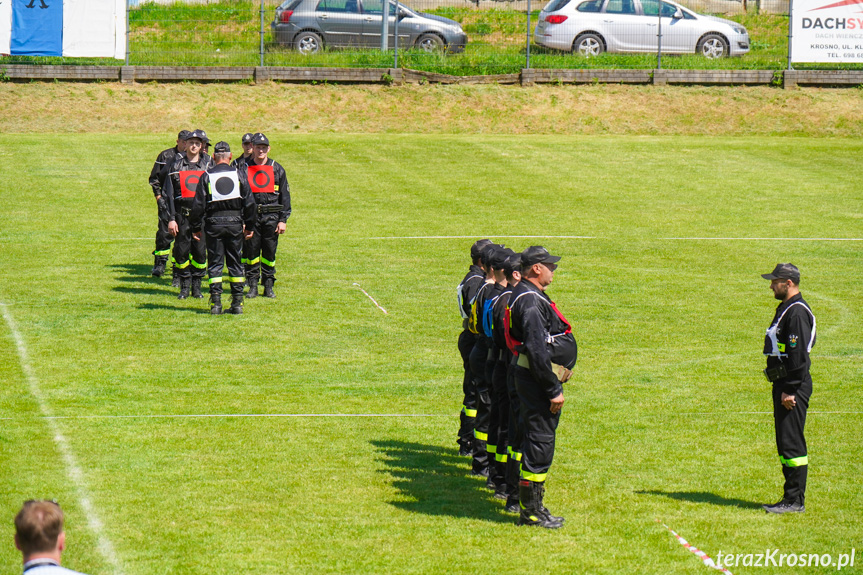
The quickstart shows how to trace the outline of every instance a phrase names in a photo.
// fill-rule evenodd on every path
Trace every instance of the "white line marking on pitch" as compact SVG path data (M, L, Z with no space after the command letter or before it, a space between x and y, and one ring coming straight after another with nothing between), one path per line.
M664 240L702 241L863 241L863 238L792 238L770 237L756 237L752 238L736 237L666 237L657 239Z
M59 416L44 416L43 419L136 419L175 418L341 418L421 418L454 417L456 415L444 414L316 414L311 414L155 414L133 415L81 415ZM16 418L0 418L12 420Z
M27 348L14 320L5 303L0 302L0 309L15 342L21 368L29 385L30 391L37 403L45 419L49 420L49 429L65 463L67 472L73 486L77 492L80 503L85 513L89 527L96 537L98 542L98 547L103 556L114 569L114 573L121 573L120 565L112 544L105 534L103 525L92 503L86 484L84 474L77 462L69 444L59 427L53 420L50 408L45 400L40 388L39 382L31 365Z
M353 285L358 287L372 302L377 308L381 310L384 314L388 314L387 310L380 306L376 300L367 292L363 289L359 283L355 282L354 281Z
M721 565L719 565L703 551L694 546L665 524L658 520L657 521L664 527L675 537L682 546L695 555L702 561L705 566L712 568L728 575L732 575L732 573L726 568Z
M560 236L538 235L494 235L489 237L504 238L527 239L599 239L594 236L580 236L564 235ZM365 239L372 240L408 239L473 239L479 236L396 236L394 237L371 237Z
M854 242L863 241L863 238L792 238L770 237L662 237L653 239L665 241L818 241L835 242L848 241ZM620 239L618 238L608 238L601 236L546 235L542 236L492 235L486 237L524 239ZM480 237L478 234L469 236L408 236L374 237L365 238L369 240L411 240L434 239L471 239ZM650 240L652 238L638 238Z

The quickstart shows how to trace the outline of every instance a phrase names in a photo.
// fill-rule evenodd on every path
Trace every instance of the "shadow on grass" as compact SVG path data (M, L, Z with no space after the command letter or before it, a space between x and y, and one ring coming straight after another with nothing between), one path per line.
M166 275L160 278L154 277L151 274L152 266L145 264L116 264L107 266L115 270L117 281L127 283L146 284L148 287L116 286L112 288L113 291L125 293L148 295L161 295L173 293L178 291L170 287L171 274L170 267L166 271Z
M687 501L697 503L706 503L715 505L744 508L745 509L761 509L761 504L754 502L739 499L727 498L708 492L668 492L656 490L643 490L634 492L638 494L658 495L681 501Z
M439 446L393 440L372 440L371 444L382 454L386 469L381 471L391 476L399 494L398 499L389 503L395 507L411 512L431 515L478 519L504 523L514 523L517 517L504 511L502 501L494 500L492 492L484 487L487 479L470 475L470 459L459 456L452 450Z
M163 309L166 310L190 312L198 314L205 314L209 315L209 309L190 307L180 305L176 306L161 304L145 303L138 305L138 309L147 310L159 310Z

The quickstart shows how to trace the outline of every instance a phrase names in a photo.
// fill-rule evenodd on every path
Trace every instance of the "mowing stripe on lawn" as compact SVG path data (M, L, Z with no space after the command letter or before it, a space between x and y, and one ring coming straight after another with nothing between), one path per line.
M59 427L54 421L50 408L44 398L40 388L39 382L32 367L24 340L18 329L14 319L5 303L0 302L0 308L16 346L20 365L29 386L31 394L37 402L44 419L49 420L49 429L64 461L68 475L73 487L77 492L79 501L85 513L89 527L97 538L99 551L117 574L121 573L120 565L112 544L105 534L103 526L89 495L83 472L78 464L69 444Z

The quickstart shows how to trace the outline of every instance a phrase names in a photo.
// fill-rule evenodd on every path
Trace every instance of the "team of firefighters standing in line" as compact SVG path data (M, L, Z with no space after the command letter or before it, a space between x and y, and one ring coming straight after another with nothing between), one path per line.
M564 401L563 385L570 377L577 358L577 347L570 324L544 292L551 283L560 257L552 255L542 246L532 246L519 253L487 240L478 240L471 248L472 265L457 291L464 328L457 342L464 366L464 398L459 435L460 454L472 456L472 474L487 477L487 486L495 492L495 497L506 501L505 510L519 514L518 524L558 529L565 519L551 514L543 503L545 481L554 455L556 431Z
M212 158L208 153L210 141L203 130L182 131L178 135L176 146L160 153L150 173L149 181L157 202L159 219L152 275L158 278L165 273L169 255L173 262L173 286L181 288L177 299L202 298L201 285L206 270L209 276L211 314L222 314L221 294L223 280L231 284L232 303L230 313L242 314L244 284L248 286L247 298L257 297L259 282L263 284L264 296L274 298L275 262L279 236L286 231L286 221L291 214L290 192L284 168L269 157L270 143L263 133L246 133L242 139L243 154L234 160L228 143L220 142L215 145ZM227 278L222 274L226 263L228 270Z

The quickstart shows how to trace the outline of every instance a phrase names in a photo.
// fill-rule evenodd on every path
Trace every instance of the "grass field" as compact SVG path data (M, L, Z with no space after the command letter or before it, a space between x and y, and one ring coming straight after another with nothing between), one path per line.
M841 553L861 552L861 354L860 242L815 238L863 239L863 190L852 166L863 148L859 139L828 138L355 134L291 134L268 134L292 185L294 212L278 254L277 300L250 300L242 317L209 317L203 300L177 301L168 281L148 277L155 217L146 179L153 158L171 141L171 134L0 134L2 282L0 304L0 517L5 518L0 572L17 572L19 558L12 545L11 518L27 497L57 498L68 513L66 566L92 574L305 573L711 573L656 521L662 521L706 553ZM454 288L466 270L468 247L478 237L491 237L519 249L536 242L565 257L549 292L572 321L582 353L567 395L546 504L568 520L557 533L518 528L456 453L454 441L461 398ZM813 352L814 391L807 432L812 463L805 515L768 518L757 504L778 499L782 487L760 349L775 303L760 275L782 260L802 268L802 291L817 315L819 341ZM736 573L826 573L833 569L738 568ZM212 137L237 141L240 134L205 127ZM354 283L370 293L389 313L378 310Z

